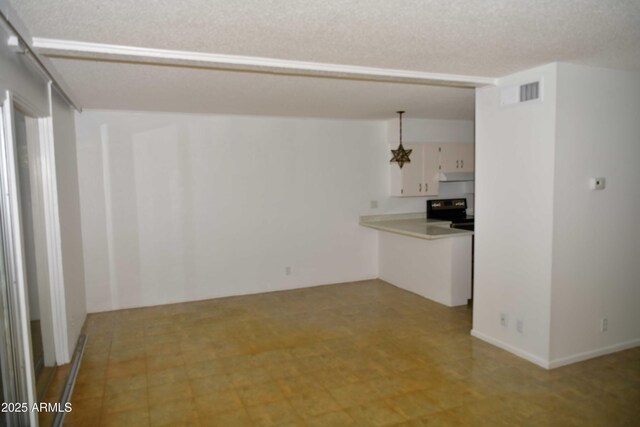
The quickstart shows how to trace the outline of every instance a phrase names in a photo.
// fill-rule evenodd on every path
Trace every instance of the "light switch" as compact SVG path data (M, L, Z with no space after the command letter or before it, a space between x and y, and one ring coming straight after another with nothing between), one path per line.
M589 183L589 188L592 190L601 190L605 188L605 178L603 177L598 177L596 178L590 178Z

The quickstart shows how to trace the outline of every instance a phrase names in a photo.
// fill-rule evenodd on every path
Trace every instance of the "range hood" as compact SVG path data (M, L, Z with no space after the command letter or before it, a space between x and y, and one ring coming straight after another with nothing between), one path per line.
M439 182L459 182L474 181L474 172L441 172L439 175Z

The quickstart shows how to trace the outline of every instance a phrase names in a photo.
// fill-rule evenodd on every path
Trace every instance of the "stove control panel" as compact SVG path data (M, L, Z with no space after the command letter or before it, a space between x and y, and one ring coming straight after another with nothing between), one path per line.
M452 199L430 200L427 201L427 212L437 211L452 210L466 210L467 206L467 202L465 198L461 199Z

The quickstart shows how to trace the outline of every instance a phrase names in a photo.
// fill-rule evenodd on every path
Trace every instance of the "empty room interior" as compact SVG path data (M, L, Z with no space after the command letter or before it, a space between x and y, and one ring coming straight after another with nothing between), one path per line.
M0 0L0 359L2 406L0 426L470 426L637 426L640 415L640 241L640 59L640 3L636 0L489 1L256 1Z

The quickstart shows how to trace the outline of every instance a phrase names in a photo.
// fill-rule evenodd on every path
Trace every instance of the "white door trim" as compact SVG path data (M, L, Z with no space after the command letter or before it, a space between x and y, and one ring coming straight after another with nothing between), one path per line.
M62 246L60 228L55 157L52 119L51 115L39 119L42 176L43 180L43 208L45 223L52 310L52 314L56 359L57 364L65 364L70 362L66 313L66 304L64 280L64 273L62 259ZM49 83L49 97L51 106L51 83Z
M43 190L44 180L42 174L41 136L39 119L28 116L25 116L27 135L27 144L29 164L30 188L35 255L37 274L37 289L39 304L40 323L45 366L54 366L56 361L55 348L55 339L53 331L53 323L49 273L46 232L43 203Z

